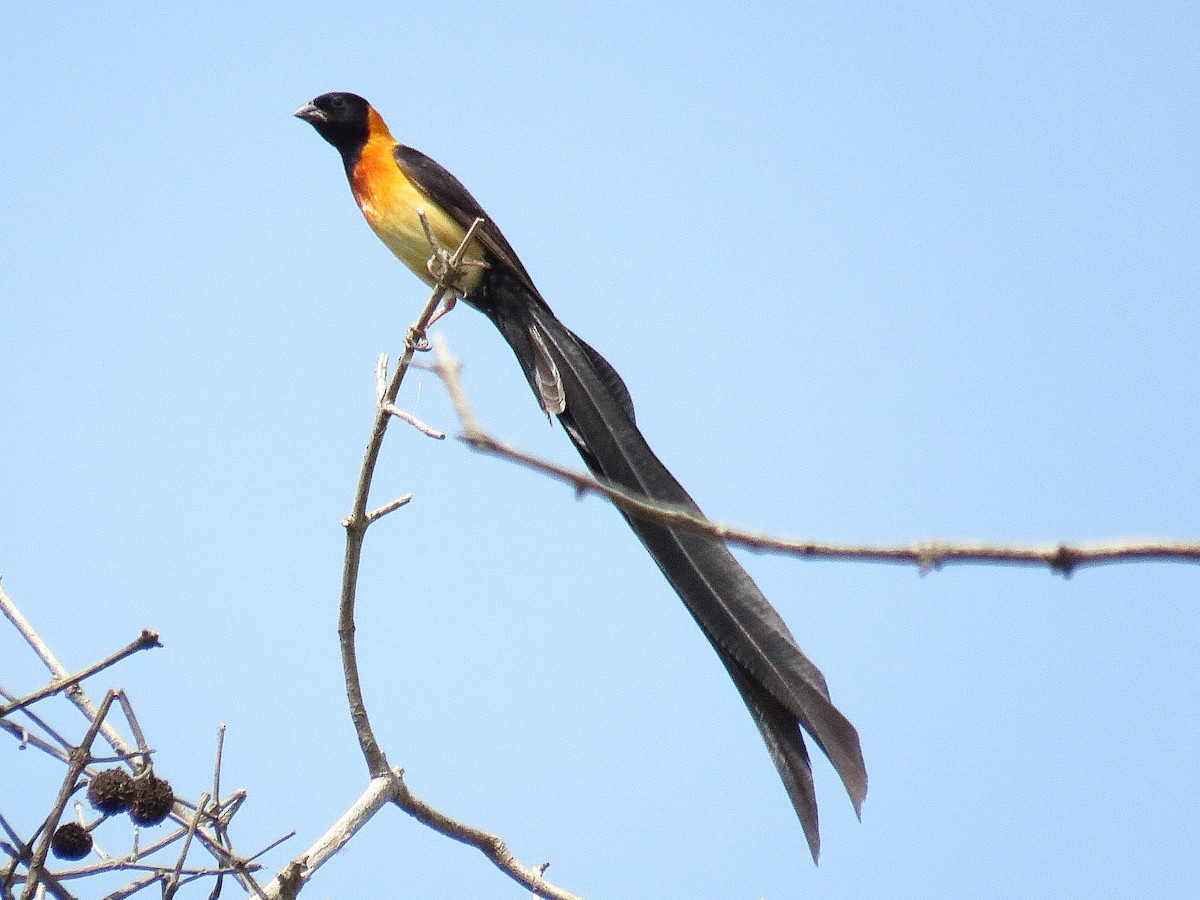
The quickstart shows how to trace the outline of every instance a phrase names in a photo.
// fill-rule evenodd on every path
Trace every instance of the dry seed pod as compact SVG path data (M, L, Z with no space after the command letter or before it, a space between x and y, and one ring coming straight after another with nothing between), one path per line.
M112 768L100 772L92 778L87 791L88 800L97 811L106 814L115 814L127 810L133 798L133 779L124 768Z
M169 783L150 773L134 779L132 801L129 808L130 817L136 823L143 826L156 825L163 821L171 812L174 801L173 791Z
M93 840L89 832L82 826L77 823L68 823L59 827L55 832L51 840L51 848L54 855L60 859L69 860L78 860L84 858L92 850Z

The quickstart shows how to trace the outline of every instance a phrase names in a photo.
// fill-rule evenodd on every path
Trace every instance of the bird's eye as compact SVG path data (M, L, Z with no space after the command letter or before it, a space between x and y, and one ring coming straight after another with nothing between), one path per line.
M344 98L339 96L332 97L331 103L334 109L341 109L346 106L346 102Z

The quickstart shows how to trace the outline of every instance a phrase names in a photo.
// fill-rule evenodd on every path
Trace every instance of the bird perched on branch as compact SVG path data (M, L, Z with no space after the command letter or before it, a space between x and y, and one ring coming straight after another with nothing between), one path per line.
M460 181L427 156L395 140L380 115L362 98L347 92L325 93L295 112L340 152L355 200L372 229L395 255L429 286L439 282L427 265L433 253L420 212L441 248L456 249L476 219L482 219L465 255L484 264L461 269L452 290L493 322L512 349L544 412L556 416L592 473L634 493L702 515L698 506L653 452L637 426L631 397L613 366L557 319L507 240ZM810 761L801 729L809 734L838 771L857 813L865 797L868 780L856 730L831 702L824 677L799 648L782 619L720 539L681 526L623 513L716 651L741 694L767 746L802 825L815 862L819 852L818 815Z

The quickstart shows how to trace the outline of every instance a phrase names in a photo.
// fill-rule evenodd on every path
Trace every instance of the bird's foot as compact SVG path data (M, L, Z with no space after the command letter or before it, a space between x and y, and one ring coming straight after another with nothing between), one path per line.
M405 338L405 344L406 348L414 352L428 352L431 348L430 344L423 330L419 330L415 325L409 327L408 331Z
M426 327L430 327L448 313L456 306L459 299L459 295L453 293L446 296L441 305L433 314L429 320Z

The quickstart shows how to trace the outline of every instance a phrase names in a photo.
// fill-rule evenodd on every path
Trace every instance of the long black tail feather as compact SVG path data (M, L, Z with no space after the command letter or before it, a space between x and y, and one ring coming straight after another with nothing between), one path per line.
M834 765L858 814L867 791L867 775L856 730L831 702L823 675L799 648L784 622L723 542L711 536L631 515L624 515L718 653L755 720L801 822L814 860L819 854L818 814L810 760L799 728L806 730ZM557 416L587 465L595 474L653 500L678 505L702 516L698 506L652 451L637 426L630 397L618 374L599 354L564 326L540 297L502 271L492 272L472 301L491 318L515 352L535 392L544 397L546 370L557 370L566 407Z

